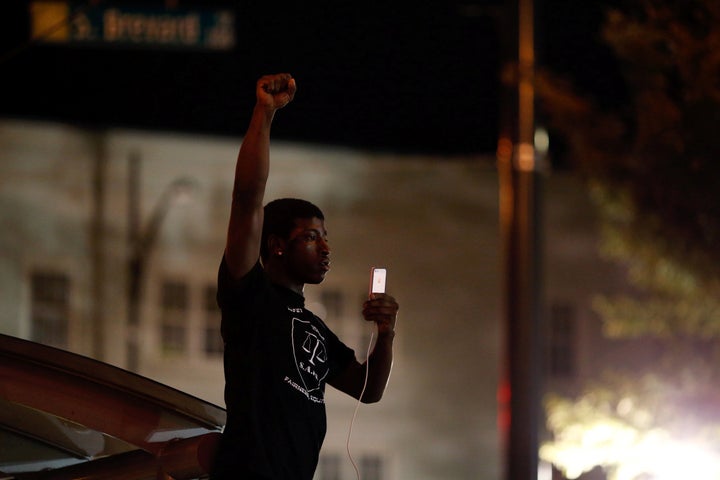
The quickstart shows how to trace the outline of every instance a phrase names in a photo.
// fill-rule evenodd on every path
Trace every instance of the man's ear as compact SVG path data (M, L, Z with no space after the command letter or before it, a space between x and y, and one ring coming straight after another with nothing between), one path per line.
M279 236L275 234L270 234L267 240L268 246L268 250L270 257L275 257L282 256L285 252L287 243L284 239Z

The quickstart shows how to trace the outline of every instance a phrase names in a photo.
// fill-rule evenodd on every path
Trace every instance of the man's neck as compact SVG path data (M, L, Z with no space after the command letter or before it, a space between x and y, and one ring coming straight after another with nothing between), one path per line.
M266 272L272 283L286 288L304 297L304 283L299 283L291 279L283 268L272 261L269 261L265 268Z

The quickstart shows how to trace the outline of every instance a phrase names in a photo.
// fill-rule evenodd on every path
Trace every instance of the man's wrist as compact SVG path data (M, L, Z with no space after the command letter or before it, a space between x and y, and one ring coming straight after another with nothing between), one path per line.
M395 338L395 333L394 329L384 329L378 331L378 340L386 340L391 341Z

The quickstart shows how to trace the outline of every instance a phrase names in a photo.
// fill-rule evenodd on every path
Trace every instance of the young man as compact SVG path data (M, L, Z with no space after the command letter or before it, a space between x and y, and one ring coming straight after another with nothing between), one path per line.
M304 284L321 284L330 267L330 251L322 212L311 203L296 199L280 199L263 206L265 189L269 171L269 150L271 125L276 111L292 101L296 91L296 81L288 74L262 76L256 84L256 104L237 161L226 248L218 275L218 300L222 313L222 332L224 341L225 397L228 415L212 475L214 479L312 480L326 429L324 390L326 383L358 399L366 403L380 401L391 371L394 328L398 305L390 295L375 294L362 306L363 317L377 324L376 344L369 358L366 384L366 364L360 365L352 351L339 340L320 319L304 308Z

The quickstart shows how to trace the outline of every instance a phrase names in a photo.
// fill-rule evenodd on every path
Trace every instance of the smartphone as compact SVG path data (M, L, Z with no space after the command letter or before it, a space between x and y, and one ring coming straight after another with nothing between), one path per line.
M386 279L387 270L384 268L376 268L371 268L370 287L370 294L377 293L385 293Z

